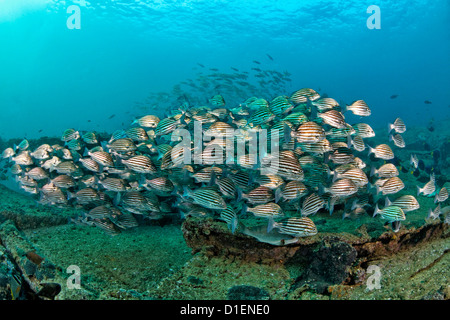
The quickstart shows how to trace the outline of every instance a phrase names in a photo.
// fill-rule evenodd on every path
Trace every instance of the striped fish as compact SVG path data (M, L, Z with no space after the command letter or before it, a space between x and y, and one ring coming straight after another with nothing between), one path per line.
M72 128L69 128L64 131L61 137L61 141L67 142L74 139L79 139L80 137L80 136L79 132Z
M383 165L378 169L374 167L371 168L370 176L376 175L380 178L389 178L394 177L399 175L399 172L397 168L394 164L390 163L387 163Z
M324 207L325 203L325 202L320 196L315 193L312 193L304 200L302 205L301 214L303 216L307 216L312 214L316 214L320 209Z
M231 137L235 134L235 130L232 126L225 122L218 121L214 123L204 132L205 137L206 136L211 136L224 138L227 137Z
M237 228L238 224L238 219L236 211L234 210L232 206L228 205L226 209L222 210L220 214L220 219L226 222L227 223L229 230L230 228L233 234L234 234Z
M237 192L236 187L232 179L228 177L220 179L215 182L224 198L235 198Z
M100 205L88 211L90 212L85 213L85 216L92 219L100 219L107 218L112 212L109 207L108 207L104 205Z
M4 149L2 153L2 159L5 159L10 158L15 155L15 152L13 148L9 147L5 149Z
M163 177L157 177L150 180L146 180L146 185L150 188L155 190L161 193L169 193L173 191L174 190L174 186L171 180L166 177L161 176Z
M134 141L145 141L149 139L148 135L145 129L144 129L140 127L132 127L126 130L125 130L127 137L133 140Z
M302 197L307 194L307 188L302 182L293 180L295 181L290 181L286 184L281 193L281 189L277 189L276 194L275 192L276 198L276 202L278 202L280 198L286 201L292 201L300 199Z
M354 136L353 139L349 137L348 138L349 143L348 144L348 148L353 147L354 149L355 150L360 152L364 151L366 146L362 137L358 135Z
M67 142L65 142L65 146L66 145L68 149L77 151L80 150L81 150L82 146L80 140L76 139L74 139Z
M76 182L75 181L71 176L67 175L59 175L51 180L52 183L56 186L60 188L70 188L76 186Z
M430 207L429 211L427 219L432 219L434 220L438 218L441 214L442 213L440 204L438 204L438 205L433 211Z
M389 132L393 130L398 133L403 133L406 131L406 127L402 119L401 118L397 118L392 124L388 124L388 128Z
M59 174L71 174L77 171L77 166L72 162L74 161L64 161L54 166L53 165L50 169L50 172L55 171Z
M352 125L352 126L355 131L355 133L363 138L370 138L375 136L375 133L371 126L365 123L356 123L358 124Z
M102 186L107 190L117 192L125 191L127 189L125 180L118 178L114 178L108 177L108 178L101 180L98 183Z
M49 205L59 204L66 205L68 201L67 197L64 194L60 188L52 184L47 184L41 188L41 196L39 202L39 203L44 204L51 204Z
M119 130L114 131L109 141L109 143L110 143L115 140L125 138L127 138L127 134L126 134L125 130L121 129Z
M138 209L138 210L137 212L133 211L133 213L141 214L144 212L139 211L140 210L144 211L148 209L148 203L147 199L141 192L137 191L128 191L123 194L123 196L119 193L118 192L114 201L116 205L120 205L127 209L132 208Z
M324 97L310 103L315 106L316 106L319 112L323 112L331 110L339 107L339 103L334 99L329 97Z
M284 184L284 182L283 178L278 175L274 174L270 174L266 175L261 175L254 181L257 183L261 186L266 187L271 189L275 189L279 187Z
M128 213L123 213L119 215L116 216L118 217L114 219L114 224L123 229L133 228L138 226L138 223L136 219L132 214ZM114 212L113 210L112 216L114 216Z
M394 158L394 154L391 148L386 144L381 144L374 148L368 146L369 150L369 156L372 152L374 154L376 158L379 158L385 160L390 160Z
M13 164L10 168L11 172L13 175L17 175L23 172L23 170L21 166L17 164Z
M112 158L110 154L104 151L97 151L93 152L85 150L85 155L89 155L90 157L100 165L103 166L110 167L114 166L114 163Z
M13 149L15 150L19 150L23 151L28 149L29 145L29 141L27 139L23 139L19 144L20 145L15 145L14 143Z
M339 147L331 153L329 155L329 159L335 164L347 164L351 162L355 157L353 154L351 150L346 147Z
M373 217L374 217L379 214L381 217L389 222L400 221L406 220L406 217L403 210L400 207L392 205L386 207L381 210L378 208L378 204L377 203L374 213Z
M349 179L353 181L357 187L362 187L368 184L368 179L365 173L359 168L351 168L341 173L337 173L334 175L334 179L340 179L345 178Z
M344 128L332 128L324 134L327 136L331 139L331 138L335 139L340 138L346 138L350 136L351 135L356 134L356 130L350 125L346 124L348 125Z
M449 194L447 188L443 187L443 189L442 187L438 193L436 193L435 200L434 202L436 203L439 202L443 202L447 200L449 196Z
M260 169L264 170L264 174L276 174L286 179L296 180L301 181L304 179L304 173L302 168L300 165L299 161L295 155L290 156L286 153L281 153L277 155L273 155L270 157L276 157L277 162L272 161L269 166L264 166Z
M86 169L90 171L96 172L100 172L100 167L98 163L91 158L80 158L79 160Z
M416 154L411 154L410 161L410 163L413 168L413 169L417 169L418 167L419 160L418 159Z
M202 188L192 191L184 187L184 192L183 196L188 196L192 198L195 203L203 207L210 209L214 209L219 210L228 208L226 204L222 197L216 191L206 188Z
M404 148L405 146L405 142L403 138L400 134L391 135L389 136L389 140L394 142L395 145L400 148Z
M11 157L11 160L16 164L21 165L25 165L25 166L34 164L33 163L33 161L30 155L29 151L26 150L21 152L14 157Z
M358 191L358 187L353 181L353 180L347 178L343 178L338 180L337 180L328 188L324 188L325 193L326 192L330 192L332 195L340 197L346 197L351 195L357 192Z
M248 172L244 171L236 171L231 174L230 177L232 179L236 186L242 189L247 189L250 183L250 176Z
M296 91L292 94L290 98L291 102L295 105L302 103L306 103L308 100L313 101L314 101L320 98L320 96L315 90L308 88L303 88Z
M381 191L383 195L396 193L404 188L405 186L401 179L397 177L391 177L393 178L388 178L381 186L377 185L377 194Z
M270 110L268 107L263 107L253 113L249 120L249 123L251 127L264 124L269 122L275 118L275 116Z
M315 143L301 143L300 146L302 151L310 153L319 154L323 154L327 152L329 152L333 150L331 145L329 141L326 139L324 139L320 141Z
M215 178L220 178L222 174L223 170L222 168L214 166L210 167L206 167L191 176L196 180L197 183L210 183L213 177L213 183L215 182Z
M348 110L352 112L354 114L360 116L369 116L371 115L371 111L369 107L365 101L361 100L355 100L351 105L347 105L346 108L346 110Z
M75 198L76 199L78 204L87 204L100 200L99 193L98 195L97 191L91 188L85 188L81 189L75 193L68 192L68 200Z
M392 205L400 207L404 212L408 212L416 210L420 208L420 204L419 203L415 197L411 195L403 195L396 199L395 201L391 202L388 197L386 197L385 202L385 206L390 206Z
M252 208L244 206L244 211L252 212L255 217L270 218L284 216L284 213L281 207L275 203L271 202L270 203L262 204L256 206Z
M417 195L418 197L421 193L422 194L425 196L430 196L434 194L436 190L436 187L434 179L430 175L430 180L428 183L427 182L423 188L419 188L421 187L417 186Z
M248 108L252 110L258 110L262 108L267 108L269 107L269 103L264 99L260 98L256 98L252 101L248 99L247 100L245 103L248 103Z
M277 116L280 116L291 111L292 110L294 106L289 102L289 97L285 96L278 96L272 100L269 104L269 108L271 112Z
M81 137L84 142L88 144L97 144L98 142L97 136L96 136L95 132L89 131L91 132L85 132Z
M306 122L299 126L299 128L295 131L291 132L291 136L297 139L298 142L303 143L315 143L325 139L325 132L323 128L315 122L309 121L310 122Z
M319 113L318 116L320 118L327 124L331 126L339 129L343 129L347 127L347 125L345 121L345 118L342 113L338 111L333 109L334 110L330 110L323 113Z
M125 153L137 150L136 146L131 138L119 138L106 145L107 148L116 151L116 152Z
M93 219L92 221L94 225L95 226L99 228L108 234L112 236L114 236L120 234L121 231L120 230L113 222L106 218L102 219Z
M298 126L304 123L309 121L307 116L304 113L300 112L295 112L297 113L292 113L283 118L283 122L288 122L295 126Z
M219 94L214 96L208 101L214 106L217 107L221 107L225 106L225 101L222 95Z
M25 175L35 180L41 180L46 179L48 178L48 174L45 170L40 167L35 167L26 172L25 171Z
M317 227L311 219L307 217L289 217L291 218L284 219L278 222L274 222L268 226L268 230L272 230L272 227L278 229L278 232L291 235L295 237L300 237L313 236L317 234Z
M160 136L168 134L172 132L176 129L178 123L179 122L171 118L164 118L166 119L162 119L158 124L155 129L155 134L156 136Z
M142 173L154 173L156 172L156 168L153 164L149 157L148 157L144 155L136 155L126 160L122 160L122 162L126 167L135 172Z
M247 194L243 193L241 195L242 198L246 199L249 203L256 204L264 204L274 200L274 195L271 189L267 187L263 186L259 186L248 193Z
M160 122L160 118L154 115L146 115L144 116L134 120L132 124L137 124L142 127L149 128L156 128L159 122Z

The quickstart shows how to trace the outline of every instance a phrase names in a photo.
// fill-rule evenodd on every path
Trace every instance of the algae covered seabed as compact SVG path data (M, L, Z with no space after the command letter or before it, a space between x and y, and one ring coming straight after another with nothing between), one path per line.
M261 299L284 300L313 299L450 299L450 278L449 229L443 218L432 221L427 220L428 210L435 208L434 197L418 197L421 209L409 213L400 231L395 233L380 220L368 214L358 218L342 220L339 207L331 217L327 212L320 212L312 218L320 231L317 236L302 239L298 244L278 247L263 243L241 233L231 234L225 223L212 219L189 218L176 224L166 221L143 221L139 227L127 230L116 236L110 236L98 228L70 223L70 219L82 213L76 208L55 208L37 205L35 199L0 186L0 299L12 299L12 294L19 299L103 300L114 299L207 299ZM402 159L408 159L407 153L415 152L426 162L432 161L432 150L439 150L441 154L439 165L440 173L437 183L439 188L446 183L450 168L450 136L446 127L435 124L435 131L409 127L405 134L406 150L396 150ZM397 196L404 194L416 194L416 185L423 186L430 177L424 173L417 177L408 172L400 175L406 186ZM80 288L74 287L76 273L80 275ZM13 285L13 275L23 283L18 287ZM450 205L447 200L441 207ZM385 135L381 135L380 140L385 140Z

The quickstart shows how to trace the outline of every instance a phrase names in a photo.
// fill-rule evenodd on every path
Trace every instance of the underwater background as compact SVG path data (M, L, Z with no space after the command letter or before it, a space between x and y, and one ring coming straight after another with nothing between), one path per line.
M0 299L27 299L96 300L119 299L156 300L264 300L403 299L448 300L450 296L449 247L450 177L450 5L449 1L212 1L98 1L0 0L0 243ZM194 120L204 123L210 132L222 134L226 128L242 128L244 137L263 128L279 129L282 139L282 170L271 176L258 173L263 164L237 158L238 165L232 167L199 165L183 166L166 156L175 148L177 140L169 142L174 128L188 128L192 134ZM60 161L46 165L47 159Z
M224 73L233 73L232 67L248 72L254 66L253 60L260 61L262 69L288 71L292 78L281 95L305 87L314 88L348 103L362 96L374 110L370 125L385 125L393 111L408 124L419 124L432 118L449 117L449 58L450 48L448 21L450 14L449 1L384 1L377 3L366 1L120 1L49 1L1 0L0 4L1 74L0 99L3 119L0 131L2 138L33 138L45 135L58 135L69 126L84 130L116 130L136 117L156 109L157 99L145 100L154 93L165 92L171 96L173 86L188 79L195 79L198 73L208 74L208 68L217 68ZM380 29L368 29L367 21L373 12L367 13L369 5L378 5L380 9ZM71 4L80 8L80 29L68 29L67 22L73 13L66 10ZM426 99L433 104L423 104Z

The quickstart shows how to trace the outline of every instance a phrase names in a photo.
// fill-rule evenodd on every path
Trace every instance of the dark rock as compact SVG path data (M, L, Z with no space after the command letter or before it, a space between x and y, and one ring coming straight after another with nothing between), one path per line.
M229 288L227 295L227 299L230 300L266 300L270 299L270 296L268 292L261 288L256 287L247 285L240 285Z
M357 251L350 245L341 241L330 243L330 244L323 242L320 246L318 250L310 255L305 272L297 279L294 285L294 289L307 284L318 293L324 293L329 286L342 283L349 276L348 269L355 262L357 255Z
M189 276L187 279L189 283L193 284L194 285L201 285L203 284L203 280L197 277L193 276Z
M60 284L56 283L46 283L41 285L43 285L43 287L37 294L38 297L46 299L50 299L52 300L61 292L61 288Z

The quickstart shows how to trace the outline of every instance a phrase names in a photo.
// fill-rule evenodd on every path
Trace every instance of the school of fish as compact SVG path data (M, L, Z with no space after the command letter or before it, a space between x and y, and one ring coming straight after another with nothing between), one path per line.
M137 216L153 219L175 214L184 216L211 217L224 221L233 233L242 228L241 217L252 215L267 225L267 234L274 231L293 239L312 236L320 232L311 218L319 211L327 211L332 215L337 204L343 209L343 219L368 213L392 225L393 231L398 231L408 212L419 209L419 203L414 195L394 196L405 187L395 163L394 148L405 148L405 142L401 135L407 128L399 117L389 127L389 138L385 144L373 145L369 139L375 136L373 129L363 121L350 125L345 118L345 113L352 113L362 119L371 115L371 109L364 100L357 100L349 105L342 106L334 99L309 88L301 88L288 96L281 95L268 100L252 96L238 105L229 105L220 93L210 98L205 106L184 104L171 115L161 119L152 113L135 119L127 129L114 132L110 137L101 137L95 132L80 132L73 128L63 131L59 144L43 144L31 150L27 139L2 151L2 162L24 191L35 196L40 204L55 206L75 206L84 208L84 214L73 222L96 226L113 235L126 229L138 226ZM437 188L433 173L428 184L418 188L417 196L434 196L438 204L448 199L447 188ZM264 137L265 148L252 149L249 144ZM235 147L238 143L244 146L244 153L227 152L230 144ZM429 217L434 219L440 216L440 205L434 210L430 210ZM411 168L418 168L418 158L411 154ZM194 136L188 145L179 131ZM377 200L385 195L385 204L380 210ZM195 139L195 127L203 134L201 139Z

